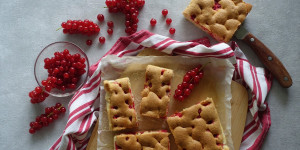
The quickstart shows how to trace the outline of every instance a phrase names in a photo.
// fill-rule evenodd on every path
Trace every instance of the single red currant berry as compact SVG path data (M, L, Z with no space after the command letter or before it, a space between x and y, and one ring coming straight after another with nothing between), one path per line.
M191 90L189 89L185 89L184 91L184 95L187 96L189 96L191 94Z
M37 93L41 93L42 92L42 88L38 86L38 87L35 88L35 90Z
M188 87L191 91L194 87L194 86L191 82L191 85L190 83Z
M178 98L179 101L183 101L184 99L184 98L181 94Z
M66 108L65 107L61 107L60 111L63 113L67 112L66 111Z
M97 17L98 21L102 22L103 20L104 22L104 15L102 14L98 14Z
M68 24L66 22L62 22L61 25L62 28L66 28L66 24Z
M170 34L174 34L176 32L175 28L170 28L169 31Z
M56 103L55 107L58 108L62 106L62 104L60 103Z
M179 84L177 87L178 89L183 90L183 88L184 88L182 84Z
M110 36L111 35L113 34L113 29L108 29L107 32Z
M59 114L61 112L57 109L54 109L53 112L55 114Z
M196 76L197 73L193 70L191 71L190 71L189 75L193 77Z
M34 127L34 122L30 122L30 127Z
M162 11L162 15L165 16L168 14L168 10L167 9L163 9Z
M49 123L52 123L54 119L51 117L49 117L48 120Z
M182 81L182 84L183 88L187 88L188 87L188 83L184 81L183 83Z
M100 38L99 36L99 42L102 44L106 43L105 42L105 37L101 36Z
M175 92L176 95L182 95L182 91L180 89L176 89Z
M157 21L155 20L157 19L152 18L150 21L151 26L155 26Z
M87 40L86 43L88 46L92 45L92 40Z
M169 26L172 22L172 19L171 18L167 18L166 21L166 22Z
M53 118L54 120L58 119L58 115L57 114L53 114Z
M200 80L203 76L204 75L203 72L199 72L198 75L200 78Z
M52 110L51 109L50 107L46 107L45 110L45 114L50 114Z
M64 73L63 75L65 79L69 78L69 73L65 72L67 73Z
M200 79L200 76L196 75L194 78L194 83L199 83Z
M191 77L189 75L185 75L183 81L188 82L190 81Z
M34 134L35 133L35 129L34 128L30 128L29 131L30 134Z
M44 122L42 123L47 122L47 117L43 116L45 117L41 117L41 122Z
M45 90L49 92L50 92L52 88L50 87L52 86L49 85L45 86Z
M115 24L111 21L108 21L107 23L108 27L112 28L114 25Z

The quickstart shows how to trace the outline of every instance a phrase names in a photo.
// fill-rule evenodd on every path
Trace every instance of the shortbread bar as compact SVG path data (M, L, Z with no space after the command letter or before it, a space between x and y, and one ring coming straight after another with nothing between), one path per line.
M169 133L165 131L150 131L152 132L145 131L147 132L142 132L135 134L124 134L118 135L114 137L115 146L115 150L169 150L169 144L170 144L168 136L169 136Z
M133 97L131 93L131 90L129 78L125 77L127 78L123 78L115 80L105 80L104 82L104 86L106 93L105 100L106 98L106 103L109 122L109 126L110 130L115 131L121 130L129 128L137 127L136 111L135 110L134 105L134 101Z
M183 111L175 114L167 118L167 122L172 133L175 139L175 142L179 150L201 150L205 149L212 150L228 150L229 148L224 144L225 138L215 106L211 98L207 98L206 100L200 102L200 103L184 109Z
M151 117L156 118L165 118L167 114L167 110L170 99L170 88L171 80L173 77L173 71L169 69L159 67L151 65L148 65L146 69L146 80L144 85L144 89L142 92L142 99L140 103L140 114L143 116Z
M184 11L183 14L186 19L190 21L198 27L209 34L217 40L223 42L227 42L231 39L235 32L241 24L245 19L247 15L252 9L252 5L247 3L243 2L243 0L192 0L188 6Z

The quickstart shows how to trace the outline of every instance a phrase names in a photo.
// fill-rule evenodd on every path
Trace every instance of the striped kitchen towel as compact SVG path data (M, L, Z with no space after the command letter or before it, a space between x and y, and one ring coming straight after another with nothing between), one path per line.
M272 81L271 75L262 68L252 66L234 41L230 45L223 43L210 46L209 40L207 38L186 42L177 41L167 37L149 32L150 31L142 30L132 35L127 37L121 37L105 55L116 55L120 57L128 55L135 55L144 48L149 47L156 49L156 50L175 55L183 55L195 57L213 57L223 59L230 59L235 67L235 71L233 76L233 80L237 81L246 87L249 91L248 111L247 120L242 141L241 148L242 150L246 149L253 150L259 149L271 125L270 112L266 101L266 97L270 89ZM101 72L100 68L101 64L101 58L98 62L90 67L89 78L85 85L74 95L69 103L69 117L64 131L58 139L50 148L52 150L60 149L61 150L78 150L85 149L88 143L92 126L96 122L99 110L99 91L101 79Z

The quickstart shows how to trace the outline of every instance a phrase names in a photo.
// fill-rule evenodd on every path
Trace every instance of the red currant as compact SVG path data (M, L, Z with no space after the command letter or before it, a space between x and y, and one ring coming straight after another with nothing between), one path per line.
M113 33L113 29L107 29L107 33L110 35L114 34Z
M92 40L87 40L86 43L86 45L90 46L91 44L92 46Z
M113 28L114 24L112 21L108 21L107 23L108 27Z
M170 28L169 31L170 34L174 34L176 32L175 28Z
M104 22L104 15L102 14L98 14L97 17L98 21L102 22L103 20Z
M150 21L151 26L155 26L157 22L156 19L152 18Z
M168 10L167 9L163 9L162 11L162 15L165 16L168 14Z
M166 22L169 26L172 22L172 19L171 18L167 18L166 21Z
M189 89L185 89L184 91L184 95L187 96L189 96L191 94L191 90Z
M30 134L34 134L35 133L35 129L34 128L30 128L29 131Z
M105 37L101 36L100 38L99 36L99 42L102 44L106 43L105 42Z

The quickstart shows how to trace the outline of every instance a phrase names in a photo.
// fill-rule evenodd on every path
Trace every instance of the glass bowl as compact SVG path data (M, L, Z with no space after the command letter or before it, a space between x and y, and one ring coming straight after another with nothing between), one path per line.
M40 87L43 87L44 91L53 96L58 97L64 97L72 95L77 91L84 85L87 80L89 69L89 62L86 54L76 45L72 43L68 42L56 42L50 44L43 49L39 54L35 62L34 68L34 72L35 78L37 82ZM43 61L47 58L51 58L54 57L54 53L57 52L63 52L65 49L69 50L69 54L73 55L77 53L83 58L85 58L85 63L84 61L86 73L82 74L78 81L76 85L76 86L71 89L67 87L64 91L56 88L52 88L50 92L46 91L43 85L42 86L42 81L47 79L48 77L48 70L44 68L45 62Z

